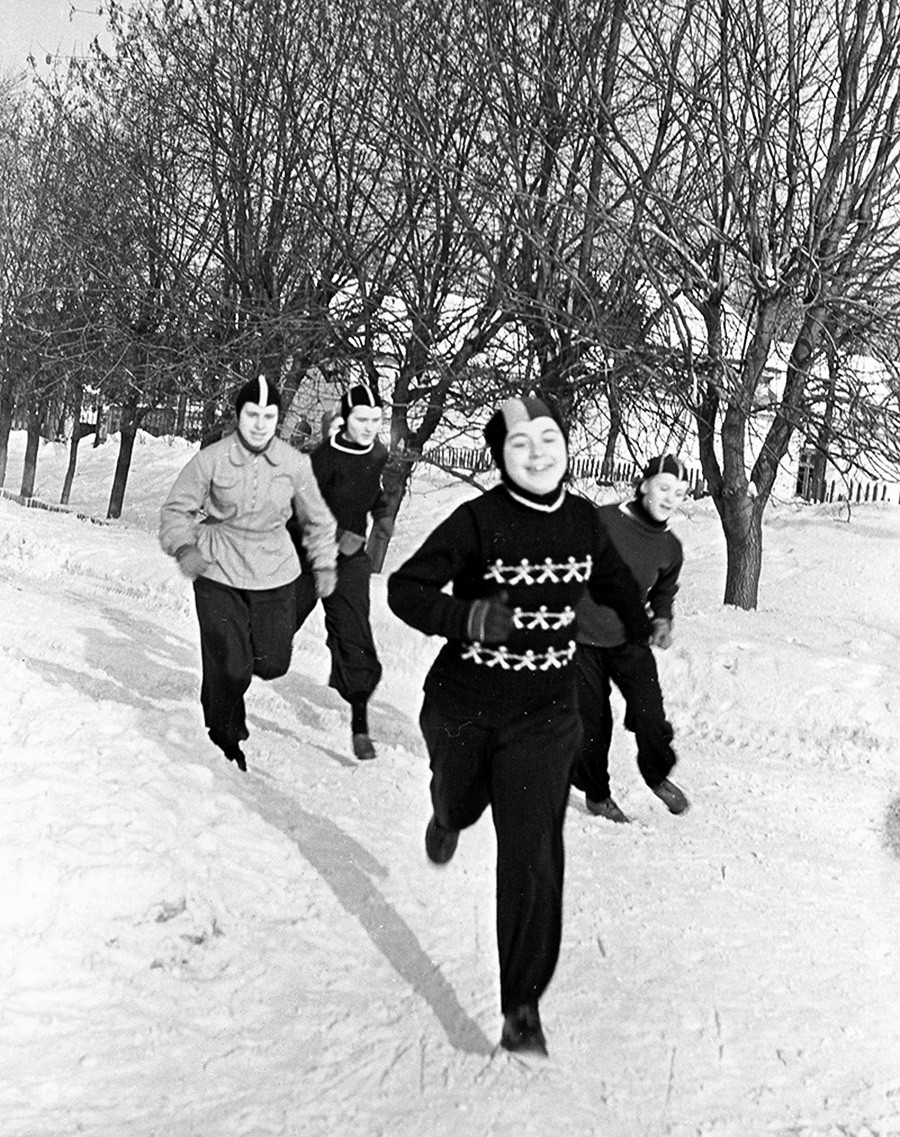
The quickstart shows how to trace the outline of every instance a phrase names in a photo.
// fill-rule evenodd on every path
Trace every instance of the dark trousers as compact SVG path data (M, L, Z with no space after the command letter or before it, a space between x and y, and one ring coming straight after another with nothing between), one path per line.
M431 793L435 816L444 827L458 830L472 825L490 804L497 839L496 910L502 1013L510 1013L523 1004L536 1003L552 979L561 943L564 862L563 829L573 755L577 752L581 730L574 699L536 707L515 717L486 719L459 711L448 715L427 695L419 718L432 770Z
M627 644L609 648L578 644L576 658L577 687L579 707L584 733L582 747L572 775L573 784L584 792L589 799L598 801L610 796L608 759L613 727L610 703L611 681L618 687L626 703L625 727L635 734L638 752L637 759L640 772L648 786L656 786L669 775L677 760L671 745L674 735L673 728L666 719L656 661L649 645Z
M370 625L370 605L369 588L371 564L364 550L350 556L339 555L337 563L337 586L331 595L323 600L326 633L332 664L329 683L345 701L352 703L358 700L367 701L376 688L382 673ZM317 603L313 574L303 558L304 569L296 583L296 630L300 628Z
M200 628L202 670L201 703L211 740L222 748L235 745L247 738L244 696L254 675L264 679L271 679L285 674L290 666L294 622L295 582L270 590L241 590L200 577L194 581L195 602Z

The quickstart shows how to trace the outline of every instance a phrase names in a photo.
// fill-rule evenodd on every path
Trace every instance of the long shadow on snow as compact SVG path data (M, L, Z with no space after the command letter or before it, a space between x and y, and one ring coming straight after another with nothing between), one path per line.
M884 845L892 855L900 859L900 796L890 802L885 812L884 823Z
M328 885L343 908L358 920L376 947L400 976L431 1008L444 1029L452 1046L466 1052L486 1056L492 1053L493 1047L481 1028L463 1009L453 988L421 946L412 930L381 894L372 877L386 877L387 871L368 851L329 819L303 810L296 799L267 784L249 781L238 791L238 796L261 817L295 842L300 852Z

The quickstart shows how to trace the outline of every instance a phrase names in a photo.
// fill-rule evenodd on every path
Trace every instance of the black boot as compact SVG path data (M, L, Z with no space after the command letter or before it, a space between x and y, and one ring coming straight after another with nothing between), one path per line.
M426 828L425 843L427 856L434 864L441 865L446 864L454 855L458 842L459 832L444 828L433 815Z
M683 792L673 783L667 779L663 779L658 785L650 787L652 792L663 802L672 814L681 814L687 811L689 807L689 801Z
M228 760L235 763L240 771L245 771L247 769L245 757L240 745L236 742L226 741L213 730L208 731L210 739L224 754ZM246 731L243 737L247 737Z
M239 745L233 744L222 748L227 760L235 763L240 771L247 771L246 761L244 754Z
M536 1004L526 1004L505 1016L500 1043L503 1048L511 1052L522 1052L547 1056L548 1052Z
M358 760L371 760L376 758L376 752L368 732L367 711L368 698L356 698L351 700L351 727L353 752Z
M376 752L370 737L367 733L353 733L352 738L352 746L355 757L359 760L371 760L376 758Z

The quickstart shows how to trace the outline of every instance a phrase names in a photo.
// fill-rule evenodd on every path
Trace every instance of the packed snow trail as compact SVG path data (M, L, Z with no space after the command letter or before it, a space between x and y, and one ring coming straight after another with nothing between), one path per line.
M389 667L372 709L378 761L361 765L350 756L346 709L324 685L328 661L318 613L300 635L290 674L250 689L249 774L241 775L207 743L199 714L197 639L189 588L157 550L152 535L124 525L101 527L0 502L0 711L7 726L0 775L0 867L11 901L0 908L0 1108L9 1137L274 1135L432 1135L595 1134L604 1137L779 1134L818 1137L900 1134L900 946L900 785L895 667L900 596L893 569L900 513L874 510L844 529L829 514L778 517L766 534L777 603L754 614L723 610L715 601L721 578L715 521L697 508L679 527L688 555L673 649L659 660L692 811L672 818L638 780L631 738L617 725L612 761L615 793L635 823L619 827L590 817L576 793L567 816L566 920L560 965L542 1008L552 1059L540 1066L494 1051L499 1032L493 897L493 835L488 817L463 835L453 863L436 870L423 857L429 777L416 723L421 679L436 647L397 623L385 607L383 577L374 586L375 633ZM395 557L433 520L434 507L414 500Z

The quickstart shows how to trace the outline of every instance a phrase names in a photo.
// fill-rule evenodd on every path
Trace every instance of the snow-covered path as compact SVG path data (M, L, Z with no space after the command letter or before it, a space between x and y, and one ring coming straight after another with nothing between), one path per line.
M635 823L617 827L589 816L576 793L567 818L566 920L560 965L542 1007L552 1060L531 1065L494 1050L499 1030L493 902L493 834L488 818L463 836L453 864L436 870L423 857L428 775L416 724L421 680L435 646L399 624L385 608L383 577L374 583L375 628L387 668L372 714L379 760L363 765L350 758L344 707L323 684L328 665L317 614L298 638L294 665L285 679L251 688L247 776L223 761L205 739L198 704L198 649L189 589L158 551L147 519L105 527L0 501L0 714L5 725L0 785L0 1129L5 1137L163 1137L564 1135L900 1135L900 703L896 675L900 595L895 569L900 510L858 510L851 525L827 511L777 510L767 530L766 602L756 614L721 609L721 548L715 518L700 505L678 523L688 557L674 648L660 659L664 687L682 758L678 774L694 805L685 817L672 818L638 780L630 738L619 729L612 754L616 795ZM414 495L392 555L395 562L446 507L442 495Z

